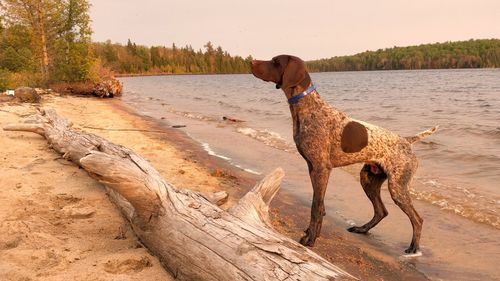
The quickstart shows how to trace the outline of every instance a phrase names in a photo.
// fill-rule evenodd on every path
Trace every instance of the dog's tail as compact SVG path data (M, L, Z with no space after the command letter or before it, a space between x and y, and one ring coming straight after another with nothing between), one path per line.
M412 144L421 140L431 135L436 132L439 127L440 126L436 126L432 128L417 134L417 135L409 137L405 137L405 138L408 142Z

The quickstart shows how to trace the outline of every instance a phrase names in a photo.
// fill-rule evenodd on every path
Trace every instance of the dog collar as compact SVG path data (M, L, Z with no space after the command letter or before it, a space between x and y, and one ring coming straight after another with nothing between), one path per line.
M311 85L306 91L302 92L299 94L288 99L288 103L290 104L294 104L298 103L300 99L301 99L312 92L316 89L316 87L315 85Z

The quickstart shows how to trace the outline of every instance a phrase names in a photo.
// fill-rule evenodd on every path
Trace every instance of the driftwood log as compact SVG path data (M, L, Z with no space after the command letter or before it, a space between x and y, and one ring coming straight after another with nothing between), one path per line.
M20 124L7 125L4 130L34 132L45 137L53 149L62 154L64 158L72 161L86 170L89 174L107 187L113 200L120 208L141 241L152 253L159 257L163 264L178 280L343 280L355 278L310 250L273 230L268 217L268 206L279 188L284 172L279 168L266 177L249 192L232 208L226 211L209 202L206 195L187 190L178 189L166 182L148 162L128 148L110 142L96 135L71 129L71 122L61 117L52 109L41 109L40 113L32 116ZM219 193L214 197L216 201L222 199Z
M97 96L102 98L107 97L111 97L120 96L122 93L123 87L122 83L118 80L114 78L111 78L95 84L93 91L93 94Z
M118 80L114 78L107 78L100 82L82 82L60 83L52 84L51 87L55 92L74 95L92 96L96 96L102 98L111 98L122 95L123 87L122 83Z

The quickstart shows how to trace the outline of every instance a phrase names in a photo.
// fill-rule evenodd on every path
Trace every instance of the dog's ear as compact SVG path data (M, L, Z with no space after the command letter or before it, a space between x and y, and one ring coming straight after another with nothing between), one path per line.
M282 79L281 88L286 89L298 86L299 84L303 85L304 84L308 84L303 87L308 87L310 82L310 78L307 72L305 64L302 60L296 57L290 56L283 73Z
M358 152L368 145L368 134L367 130L365 126L355 121L350 121L344 128L341 137L341 149L346 153L351 153Z

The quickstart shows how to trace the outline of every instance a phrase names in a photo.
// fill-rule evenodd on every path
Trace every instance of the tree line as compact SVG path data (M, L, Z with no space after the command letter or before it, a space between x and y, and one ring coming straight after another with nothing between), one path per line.
M472 40L461 41L418 45L420 46L397 47L364 52L350 56L339 56L326 59L315 60L307 62L308 70L315 72L344 71L377 70L429 69L464 68L496 68L500 67L500 39L490 39Z
M500 67L500 39L483 39L475 40L427 44L416 46L387 48L374 51L368 51L350 56L342 56L319 60L307 61L308 69L312 72L378 70L429 69L460 68L491 68ZM204 50L200 49L196 51L189 45L179 48L174 43L171 47L159 46L148 47L137 45L129 40L126 45L111 42L93 43L95 53L105 67L107 67L120 74L157 74L164 73L168 74L201 73L209 74L232 73L250 73L249 63L252 59L251 55L244 59L238 56L232 56L220 47L215 48L210 41L204 46Z
M249 73L249 67L252 57L250 56L245 59L239 56L232 56L219 45L216 49L210 41L204 45L204 50L200 49L196 51L189 45L179 48L173 43L171 47L159 46L148 47L135 44L129 39L126 45L117 44L109 41L102 43L94 43L93 47L95 54L105 67L109 68L115 72L121 74L189 74L218 74L241 73Z

